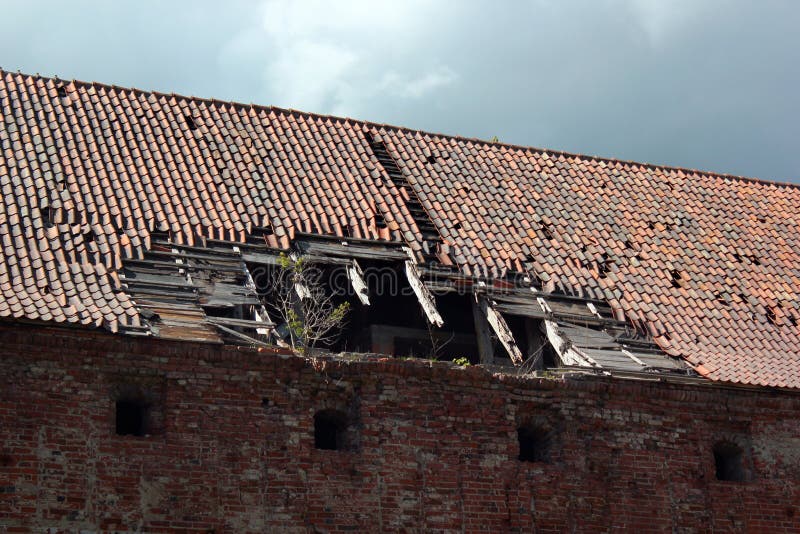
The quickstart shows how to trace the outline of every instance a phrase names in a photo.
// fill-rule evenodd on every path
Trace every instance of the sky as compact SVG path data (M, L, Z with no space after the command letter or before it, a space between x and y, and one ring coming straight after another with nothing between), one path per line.
M800 183L800 0L441 0L402 0L304 1L300 0L156 1L3 1L0 22L0 67L8 70L235 101L278 106L349 117L425 130L549 149Z

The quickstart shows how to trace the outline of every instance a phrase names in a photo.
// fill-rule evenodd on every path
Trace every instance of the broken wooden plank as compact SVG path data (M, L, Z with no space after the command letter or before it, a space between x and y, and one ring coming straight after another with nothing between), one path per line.
M261 321L212 316L206 316L205 320L216 325L238 326L239 327L255 329L263 329L265 330L275 328L274 324Z
M347 272L348 278L355 293L358 298L363 305L368 306L370 305L368 290L368 287L363 277L363 273L359 265L354 258L347 267Z
M520 366L523 362L522 354L515 341L513 335L504 318L497 312L493 308L486 297L481 296L477 296L479 305L481 310L514 364Z
M224 332L232 336L242 340L246 341L251 344L262 346L269 346L268 344L262 341L249 336L227 327L220 324L215 323L214 326Z
M405 269L407 278L410 286L414 292L424 311L429 322L439 327L443 326L444 322L435 305L435 301L431 293L425 286L421 280L414 261L408 258L405 262Z
M395 261L401 261L406 259L406 255L400 247L390 247L380 244L375 244L355 243L351 241L341 240L320 240L303 239L295 241L295 247L305 255L318 256L334 256L350 258L356 258L372 260Z

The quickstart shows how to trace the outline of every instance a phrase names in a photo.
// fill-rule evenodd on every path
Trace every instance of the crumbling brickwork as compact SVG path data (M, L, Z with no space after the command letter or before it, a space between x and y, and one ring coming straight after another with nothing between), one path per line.
M17 325L0 327L0 531L192 531L203 532L318 531L592 531L625 528L638 531L800 531L800 398L796 394L704 384L673 384L602 377L528 378L494 375L479 367L460 368L444 363L345 356L312 360L233 347L136 339L97 332ZM154 419L150 436L116 435L115 402L136 394ZM714 445L722 441L735 443L743 450L744 481L721 481L716 479ZM315 413L336 413L347 425L340 450L315 449ZM534 461L519 461L519 428L534 428L524 435L550 449Z

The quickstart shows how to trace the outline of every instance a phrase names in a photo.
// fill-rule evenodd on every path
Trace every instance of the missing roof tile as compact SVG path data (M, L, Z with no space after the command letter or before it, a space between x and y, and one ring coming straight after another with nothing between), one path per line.
M551 229L551 226L547 223L542 223L540 229L542 233L547 240L551 240L554 239L554 235Z
M672 269L670 272L671 283L673 287L678 288L684 287L682 283L683 280L683 276L681 272L676 269Z
M183 115L187 125L187 127L191 130L195 130L198 128L197 127L196 123L191 115L187 114Z
M432 155L431 155L427 157L426 160L428 164L435 164L436 162L436 157Z
M57 90L58 96L61 98L66 98L68 95L66 87L66 84L59 86Z
M775 326L779 326L778 323L777 314L774 307L768 307L766 311L766 318L769 323Z
M388 226L385 218L382 213L376 213L374 218L375 224L375 226L379 229L384 229Z

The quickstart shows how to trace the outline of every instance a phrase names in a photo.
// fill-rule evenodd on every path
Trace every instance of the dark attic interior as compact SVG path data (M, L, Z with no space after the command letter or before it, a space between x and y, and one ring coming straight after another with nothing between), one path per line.
M128 333L166 338L306 349L302 339L292 339L288 319L278 303L287 303L302 323L301 303L321 299L334 308L347 305L341 320L309 348L309 353L369 353L494 366L524 373L573 368L633 373L661 373L690 376L694 374L687 365L663 352L643 331L615 318L607 304L599 300L535 290L525 276L513 276L488 283L435 263L420 265L408 247L401 243L298 234L289 250L275 250L250 238L246 244L198 238L205 245L185 246L171 242L167 235L152 237L151 246L142 259L126 259L120 278L124 288L139 304L145 322ZM300 259L303 265L303 280L286 281L294 276L291 266Z

